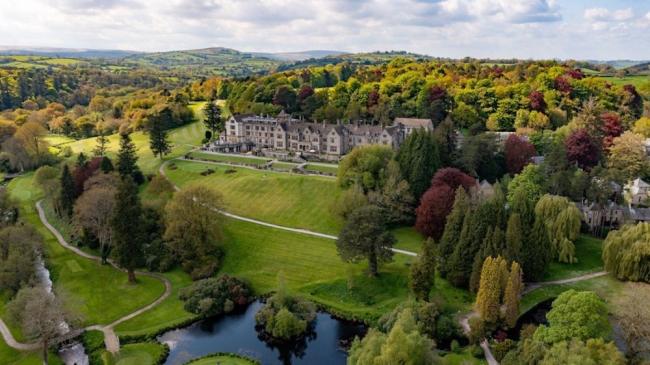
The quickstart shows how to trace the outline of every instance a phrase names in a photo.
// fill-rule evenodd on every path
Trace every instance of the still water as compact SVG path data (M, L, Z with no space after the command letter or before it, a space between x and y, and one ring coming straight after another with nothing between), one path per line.
M258 359L263 365L288 364L335 365L342 365L346 363L347 354L346 350L355 336L363 337L367 328L361 324L338 319L324 312L319 311L313 332L303 340L288 344L272 344L264 340L255 327L255 314L263 304L257 300L240 312L213 319L200 321L187 327L167 332L157 338L160 342L167 343L170 347L170 353L165 365L179 365L196 358L216 352L229 352L247 356Z

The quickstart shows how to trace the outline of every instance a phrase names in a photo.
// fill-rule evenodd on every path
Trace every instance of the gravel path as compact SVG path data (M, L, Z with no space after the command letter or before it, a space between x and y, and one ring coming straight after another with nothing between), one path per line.
M314 236L327 239L335 240L339 237L332 235L326 234L309 230L289 227L270 223L236 215L219 209L218 212L230 218L255 224L272 228L308 235ZM405 250L394 248L390 249L395 253L416 257L417 253ZM164 169L167 164L174 160L169 160L162 164L159 169L160 175L167 177ZM180 191L179 187L170 181L176 191ZM202 163L204 161L198 161Z

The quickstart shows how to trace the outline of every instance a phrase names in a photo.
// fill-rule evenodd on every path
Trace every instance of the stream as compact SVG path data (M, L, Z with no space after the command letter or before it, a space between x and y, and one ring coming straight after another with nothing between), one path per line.
M89 359L82 344L79 342L74 342L71 344L60 348L58 355L66 365L89 365ZM45 266L43 259L41 258L37 264L37 276L39 280L44 286L48 293L53 294L53 284L51 279L49 270ZM70 327L66 322L62 322L60 325L60 330L61 336L70 331Z

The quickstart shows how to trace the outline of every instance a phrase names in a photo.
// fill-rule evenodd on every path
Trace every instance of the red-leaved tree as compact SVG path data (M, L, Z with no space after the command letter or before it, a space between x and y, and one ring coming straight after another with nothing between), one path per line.
M545 111L547 106L544 97L543 93L537 90L533 91L529 94L530 106L531 109L536 111L543 112Z
M599 162L600 156L600 152L598 146L593 139L585 129L579 129L568 136L565 142L567 160L578 165L578 167L588 171Z
M102 157L95 157L83 166L76 167L72 174L75 185L75 190L76 196L80 196L84 190L84 185L87 180L100 168Z
M432 237L437 240L442 234L446 222L446 218L452 209L455 197L455 191L459 186L463 186L468 192L470 188L476 185L476 180L472 177L455 168L445 168L437 171L432 180L431 186L423 195L421 199L420 204L416 210L416 221L415 226L416 230L425 236Z
M536 152L534 145L520 137L512 133L507 139L504 146L505 154L506 166L509 173L514 175L520 173L527 164L531 162L532 157L535 156Z
M621 135L624 130L621 121L620 115L614 112L606 112L601 114L600 118L602 121L603 143L603 148L607 151L612 144L613 139Z

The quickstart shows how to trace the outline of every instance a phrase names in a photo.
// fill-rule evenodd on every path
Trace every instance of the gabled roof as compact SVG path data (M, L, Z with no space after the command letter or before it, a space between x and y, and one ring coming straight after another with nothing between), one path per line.
M633 181L633 186L637 188L650 188L650 184L649 184L641 179L642 178L638 178Z
M431 119L411 118L395 118L394 122L395 126L397 124L401 124L405 126L413 128L417 128L421 127L426 129L430 129L433 128L433 123Z

